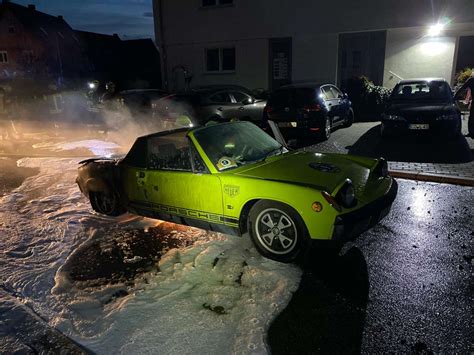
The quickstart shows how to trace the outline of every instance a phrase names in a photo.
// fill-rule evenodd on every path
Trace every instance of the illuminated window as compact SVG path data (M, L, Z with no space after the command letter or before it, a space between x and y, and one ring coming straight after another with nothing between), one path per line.
M213 48L209 49L206 49L206 72L231 72L235 71L236 63L235 48Z
M8 56L6 51L0 51L0 63L8 63Z

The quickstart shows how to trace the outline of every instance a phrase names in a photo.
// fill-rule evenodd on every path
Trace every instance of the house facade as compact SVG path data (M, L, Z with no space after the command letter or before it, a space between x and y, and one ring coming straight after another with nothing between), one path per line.
M328 2L308 0L154 0L154 9L156 41L161 48L163 77L170 89L182 89L187 75L192 77L191 85L220 84L238 84L253 88L274 89L284 84L307 81L328 82L344 85L345 81L353 76L365 75L377 84L392 88L401 78L422 77L443 77L453 83L456 72L466 66L474 66L472 51L474 47L474 4L472 0L361 0L357 1L343 0ZM439 22L445 27L436 33L429 33L430 26Z
M87 69L79 40L72 29L61 16L54 16L38 11L34 5L22 6L5 0L0 3L0 81L17 81L26 80L32 83L25 86L36 85L52 84L61 85L62 80L73 80L81 76Z

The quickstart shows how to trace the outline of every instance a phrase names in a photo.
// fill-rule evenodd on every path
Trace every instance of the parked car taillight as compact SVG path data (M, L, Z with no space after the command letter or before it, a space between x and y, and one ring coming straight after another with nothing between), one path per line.
M311 105L306 105L303 107L303 111L308 112L316 112L321 110L321 106L318 104L309 104Z
M266 113L270 113L274 111L273 107L267 105L266 107L265 105L264 112Z

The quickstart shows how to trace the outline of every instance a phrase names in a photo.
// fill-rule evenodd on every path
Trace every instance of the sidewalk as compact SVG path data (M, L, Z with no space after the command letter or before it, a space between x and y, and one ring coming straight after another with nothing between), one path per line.
M430 181L442 183L448 183L469 186L474 186L474 162L459 164L418 163L400 162L389 162L389 170L391 175L395 177L426 181Z
M389 170L391 175L395 177L424 181L430 181L440 183L446 183L469 186L474 186L474 161L462 163L440 163L418 162L394 161L389 161ZM308 151L327 153L333 153L348 154L351 147L369 131L374 129L380 122L373 122L371 123L355 123L352 127L335 131L329 140L302 149ZM474 140L470 138L466 138L469 148L474 152ZM466 120L463 121L463 133L467 133ZM368 142L368 147L373 142ZM377 142L372 144L377 147ZM373 139L378 139L374 135Z

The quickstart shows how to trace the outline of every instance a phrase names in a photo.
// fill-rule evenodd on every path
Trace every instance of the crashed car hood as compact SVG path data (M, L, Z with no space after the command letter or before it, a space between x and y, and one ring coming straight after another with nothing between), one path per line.
M357 186L363 186L369 177L370 169L374 164L375 160L366 158L352 157L348 155L315 153L305 152L297 152L295 153L289 153L274 157L268 158L266 162L256 165L248 166L248 169L241 170L235 173L241 176L276 181L299 184L324 190L331 193L347 178L351 179L357 191Z

